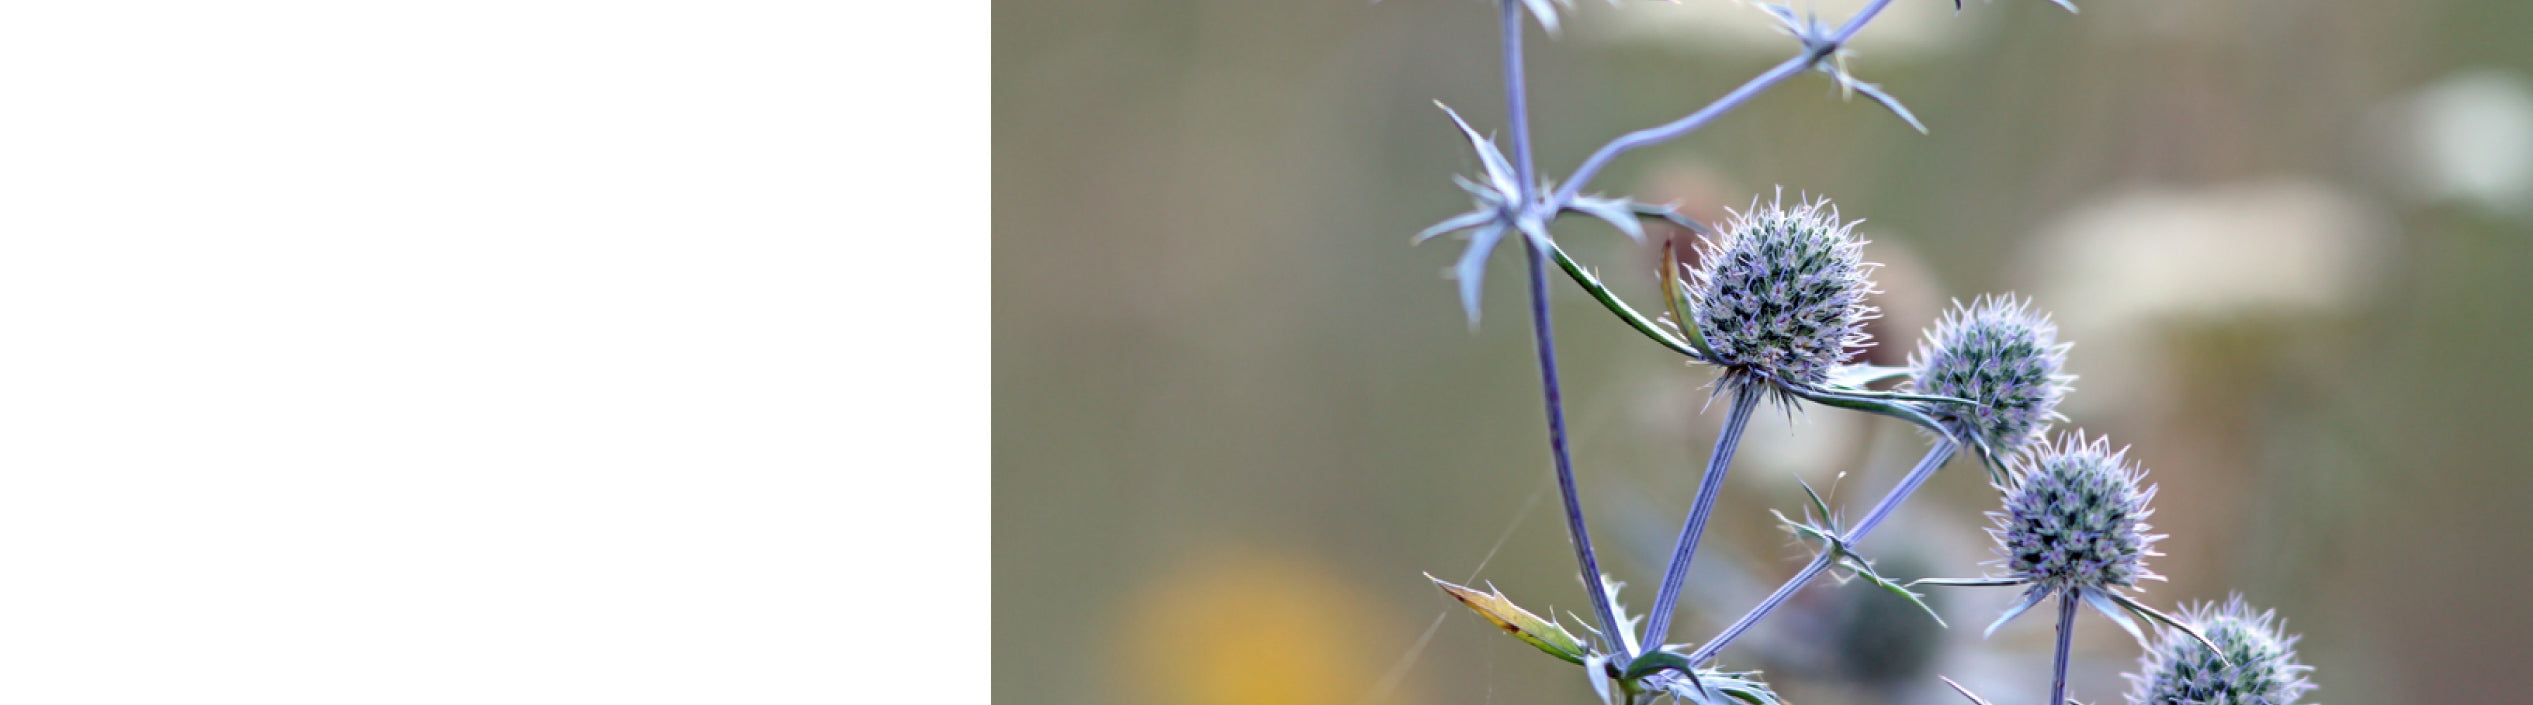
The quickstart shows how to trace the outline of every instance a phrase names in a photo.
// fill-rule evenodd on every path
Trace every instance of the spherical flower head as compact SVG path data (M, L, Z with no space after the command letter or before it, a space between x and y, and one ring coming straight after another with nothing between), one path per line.
M2032 310L2028 302L2003 296L1982 297L1966 307L1956 302L1920 344L1910 360L1913 392L1972 400L1975 404L1931 404L1926 411L1959 438L1979 440L1999 455L2012 455L2038 442L2052 422L2064 419L2056 410L2074 378L2061 373L2068 344L2056 341L2056 327L2047 317Z
M2224 604L2204 603L2183 609L2183 621L2194 626L2219 649L2214 651L2175 628L2159 629L2157 642L2141 657L2139 673L2127 675L2133 686L2126 699L2133 705L2291 705L2314 686L2305 679L2310 667L2297 663L2294 645L2299 636L2282 635L2282 625L2273 624L2274 612L2253 613L2236 594Z
M2086 442L2080 433L2064 437L2057 446L2044 445L2016 458L2013 487L2002 488L2006 495L2003 511L1988 513L1999 525L1988 530L1999 542L2001 561L2014 577L2038 590L2078 589L2099 590L2132 586L2142 578L2160 578L2145 569L2142 557L2155 554L2148 546L2163 537L2146 533L2153 488L2139 489L2139 472L2125 463L2125 451L2111 452L2104 438Z
M1726 372L1727 384L1739 386L1770 380L1786 385L1817 386L1869 340L1863 325L1878 312L1864 300L1875 291L1868 277L1876 265L1861 261L1861 243L1826 198L1784 205L1779 199L1731 215L1720 240L1704 241L1689 289L1699 327Z

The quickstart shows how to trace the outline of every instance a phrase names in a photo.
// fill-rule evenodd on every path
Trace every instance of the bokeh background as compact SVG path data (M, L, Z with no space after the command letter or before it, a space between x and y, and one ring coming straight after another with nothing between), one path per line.
M1822 76L1799 77L1690 138L1623 157L1590 190L1672 202L1705 219L1781 188L1833 197L1882 261L1878 361L1898 362L1947 301L2007 290L2035 297L2073 342L2071 424L2127 445L2160 485L2157 605L2243 595L2287 618L2327 702L2504 702L2525 693L2533 509L2533 317L2533 4L2516 0L2092 0L2075 16L2042 2L1906 0L1858 38L1855 70L1900 95L1932 129L1921 136L1867 101L1842 102ZM1584 703L1592 699L1574 670L1496 633L1437 593L1422 574L1492 583L1531 608L1587 612L1553 497L1516 248L1494 257L1481 326L1470 329L1444 273L1460 248L1449 238L1410 248L1408 235L1469 205L1447 177L1478 166L1431 101L1444 100L1490 132L1504 125L1494 12L1481 0L1069 1L995 3L993 29L993 697L1009 703ZM1706 404L1710 376L1633 335L1558 278L1556 310L1582 489L1604 557L1642 610L1723 408ZM1793 51L1755 9L1724 0L1673 4L1579 2L1560 37L1529 29L1534 130L1542 172L1562 175L1603 140L1692 110ZM1821 583L1727 655L1727 666L1761 668L1796 703L1957 702L1932 677L1950 674L2001 703L2044 699L2050 628L2038 617L1977 638L2011 591L1937 593L1949 631L1861 584ZM1923 450L1924 439L1894 421L1816 409L1755 424L1693 578L1678 635L1698 640L1747 607L1805 557L1766 513L1799 507L1798 476L1859 510ZM1988 557L1981 513L1995 502L1974 465L1958 460L1866 547L1893 574L1968 576ZM2080 622L2073 694L2086 702L2118 702L2138 648L2116 626L2091 615ZM1657 252L1574 218L1557 233L1632 299L1649 302ZM1837 19L1862 3L1820 0L1810 7Z

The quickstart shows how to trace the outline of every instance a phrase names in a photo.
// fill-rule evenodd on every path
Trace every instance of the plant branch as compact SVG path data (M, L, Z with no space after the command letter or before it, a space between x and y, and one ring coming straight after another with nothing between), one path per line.
M2063 705L2066 701L2066 691L2067 675L2074 623L2079 599L2077 593L2081 588L2069 587L2061 595L2061 605L2059 617L2053 681L2049 705Z
M1700 646L1688 659L1691 664L1703 664L1715 658L1721 650L1744 634L1834 564L1838 558L1835 552L1825 550L1755 607L1717 635ZM1958 447L1950 438L1941 438L1881 501L1854 527L1845 532L1843 540L1852 545L1858 543L1952 457Z
M1528 128L1522 39L1523 27L1519 2L1504 0L1502 4L1502 37L1509 127L1515 152L1514 157L1518 187L1524 203L1528 203L1536 194L1532 150Z
M1707 359L1688 343L1662 328L1652 319L1636 311L1613 293L1594 275L1551 242L1549 252L1555 263L1567 273L1578 285L1631 328L1647 336L1668 349L1703 363Z
M1837 30L1823 47L1806 51L1771 68L1699 110L1669 123L1628 133L1603 146L1588 157L1543 206L1549 213L1572 200L1593 176L1624 152L1673 140L1695 131L1777 84L1807 70L1848 41L1890 4L1890 0L1873 0Z
M1546 255L1541 244L1524 237L1530 246L1525 248L1534 338L1538 356L1550 446L1569 530L1576 552L1583 582L1611 650L1622 658L1630 658L1616 613L1603 586L1602 575L1579 501L1567 440L1546 276ZM1516 0L1501 0L1507 105L1521 201L1528 202L1535 195L1523 76L1521 11Z
M1659 649L1664 642L1680 590L1707 521L1722 487L1722 482L1752 413L1761 401L1766 382L1753 382L1736 385L1727 417L1717 439L1692 509L1685 522L1673 555L1652 607L1643 643L1647 649Z

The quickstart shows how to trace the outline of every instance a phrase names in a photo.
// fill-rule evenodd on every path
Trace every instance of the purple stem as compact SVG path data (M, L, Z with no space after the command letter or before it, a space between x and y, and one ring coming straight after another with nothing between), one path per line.
M1631 150L1676 139L1700 128L1778 83L1808 69L1822 57L1808 49L1804 54L1788 59L1699 110L1672 122L1622 135L1590 155L1543 206L1550 214L1570 202L1587 182L1618 155ZM1889 4L1891 0L1874 0L1853 16L1832 35L1828 43L1832 50L1845 44Z
M1648 649L1659 649L1664 643L1680 590L1729 466L1751 414L1762 398L1766 383L1754 381L1737 386L1727 417L1717 439L1692 509L1685 522L1673 555L1652 607L1643 644Z
M1824 551L1759 604L1690 655L1691 664L1703 664L1712 659L1724 648L1747 632L1835 562L1837 557L1833 551ZM1938 439L1925 456L1865 516L1857 525L1846 532L1842 539L1852 545L1859 542L1895 510L1937 470L1949 460L1958 447L1950 438Z
M2062 593L2058 625L2057 642L2050 705L2061 705L2066 702L2066 684L2074 621L2077 612L2078 588L2070 587Z
M1538 355L1551 452L1567 520L1584 583L1611 651L1623 661L1630 658L1620 625L1601 580L1602 575L1586 526L1568 448L1545 268L1546 254L1538 243L1529 243L1527 265L1534 338ZM1516 0L1502 0L1502 27L1509 120L1515 151L1520 197L1524 203L1534 198L1533 162L1528 130L1521 40L1523 28L1521 11Z

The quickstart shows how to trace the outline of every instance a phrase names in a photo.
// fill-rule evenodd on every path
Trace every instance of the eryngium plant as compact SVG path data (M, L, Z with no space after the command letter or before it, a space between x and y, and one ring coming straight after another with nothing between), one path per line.
M1966 307L1955 302L1911 356L1909 387L1918 393L1969 399L1976 405L1940 405L1928 411L1955 436L1977 439L1988 450L2001 455L2017 454L2038 441L2053 422L2065 419L2056 409L2074 378L2061 372L2070 343L2057 342L2055 326L2046 315L2035 313L2027 302L2009 296L1981 297Z
M2294 646L2299 636L2281 634L2283 625L2274 623L2273 611L2251 612L2238 593L2222 604L2203 603L2183 608L2181 620L2196 627L2206 643L2173 629L2159 629L2157 641L2141 657L2139 672L2127 675L2133 686L2126 699L2133 705L2292 705L2313 686L2304 677L2312 669L2297 662Z
M1757 5L1798 47L1796 54L1683 118L1621 135L1590 154L1561 182L1536 170L1529 128L1522 47L1525 13L1555 33L1558 7L1547 0L1499 0L1507 146L1444 109L1475 154L1480 177L1455 179L1473 206L1422 231L1414 241L1465 232L1468 243L1455 266L1460 304L1472 327L1477 323L1486 262L1500 241L1519 242L1526 256L1531 332L1538 361L1550 457L1582 581L1592 610L1579 634L1517 606L1501 593L1432 581L1495 627L1558 659L1580 666L1604 703L1645 703L1660 698L1711 704L1777 705L1776 693L1757 673L1714 666L1721 652L1820 574L1839 568L1925 608L1919 595L1879 574L1856 546L1964 445L1977 449L2006 505L1996 516L2005 576L1920 583L2023 586L2026 595L1997 625L2055 595L2061 597L2050 705L2063 704L2075 606L2090 603L2145 641L2130 614L2161 624L2165 651L2152 656L2135 700L2156 697L2156 683L2182 683L2165 702L2288 704L2308 686L2283 641L2238 608L2193 612L2215 630L2250 624L2224 644L2124 593L2150 574L2142 562L2155 538L2143 522L2152 490L2137 487L2139 473L2102 441L2075 436L2053 447L2041 441L2072 378L2062 372L2065 350L2048 319L2013 297L1983 298L1947 313L1903 369L1852 363L1851 352L1869 342L1861 325L1875 316L1862 244L1826 199L1775 200L1734 214L1721 233L1664 205L1581 193L1619 155L1693 133L1777 84L1799 75L1820 72L1844 93L1866 96L1921 132L1926 128L1891 94L1849 72L1846 45L1893 0L1873 0L1840 24L1774 4ZM1617 600L1617 582L1601 570L1586 523L1567 439L1546 271L1551 263L1624 324L1673 354L1720 369L1719 388L1733 399L1643 626ZM1936 435L1926 453L1880 501L1851 524L1807 485L1801 521L1777 514L1796 538L1819 548L1810 564L1725 629L1690 651L1666 638L1702 533L1753 407L1769 392L1791 412L1793 399L1904 419ZM1561 248L1550 227L1565 214L1585 214L1641 242L1641 219L1662 219L1703 235L1699 264L1684 275L1665 248L1659 313L1644 315ZM2284 655L2268 670L2225 670L2274 652Z
M1812 388L1829 381L1832 371L1870 341L1863 325L1879 311L1865 302L1875 291L1868 275L1879 266L1862 261L1862 243L1827 199L1800 200L1787 207L1780 198L1732 215L1721 238L1703 241L1689 290L1697 325L1713 351L1729 388L1778 382Z

